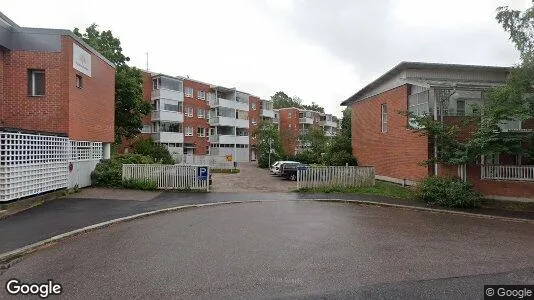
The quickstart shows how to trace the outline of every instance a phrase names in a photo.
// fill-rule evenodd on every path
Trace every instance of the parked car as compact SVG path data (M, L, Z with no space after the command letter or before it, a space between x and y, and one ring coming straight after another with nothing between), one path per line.
M280 166L284 163L298 163L300 162L292 161L277 161L273 164L272 165L270 169L270 172L275 175L279 175Z
M285 163L281 165L280 173L282 178L287 179L294 181L298 180L297 179L297 170L300 168L305 168L308 166L307 165L299 163Z

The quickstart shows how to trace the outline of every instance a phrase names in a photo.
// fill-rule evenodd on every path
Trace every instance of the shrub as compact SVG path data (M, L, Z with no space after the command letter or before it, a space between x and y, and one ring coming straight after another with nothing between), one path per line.
M152 158L137 154L127 154L114 157L111 159L101 160L97 165L95 169L91 174L91 181L93 186L108 187L122 187L122 164L150 164L154 162Z
M151 138L143 140L139 140L132 145L132 152L146 156L152 157L156 163L167 164L174 164L175 162L167 148L163 144L155 143Z
M325 164L332 166L344 166L347 164L350 166L356 166L357 162L353 155L351 153L343 151L337 151L339 152L328 153L325 157Z
M418 184L416 191L416 197L432 205L454 208L473 208L478 206L481 199L481 195L473 189L473 187L468 183L464 182L457 178L446 178L433 176L425 179Z
M131 189L146 190L156 190L157 188L157 182L154 180L149 180L129 179L131 180L126 180L122 182L122 186L125 188Z

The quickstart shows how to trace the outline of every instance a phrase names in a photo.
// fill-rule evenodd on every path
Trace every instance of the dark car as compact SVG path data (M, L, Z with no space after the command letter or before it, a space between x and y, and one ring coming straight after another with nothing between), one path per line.
M308 166L307 165L299 163L285 163L280 166L280 176L285 179L290 179L288 180L296 181L297 179L297 170L302 168L306 168Z

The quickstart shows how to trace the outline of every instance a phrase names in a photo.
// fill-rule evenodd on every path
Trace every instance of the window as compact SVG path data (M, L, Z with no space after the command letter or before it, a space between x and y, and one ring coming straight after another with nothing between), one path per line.
M206 128L198 127L197 130L197 135L200 137L205 137L206 130L204 129Z
M457 116L465 116L465 100L457 100Z
M254 103L251 104L253 110L256 110L256 104Z
M197 108L197 117L200 118L204 118L204 109L199 108L198 110Z
M288 114L288 118L292 118L292 114L290 111Z
M257 123L255 118L252 118L251 120L252 124L256 124Z
M177 105L166 103L164 103L163 108L163 110L178 112L179 110L179 106Z
M188 126L186 127L185 128L185 136L193 136L193 127Z
M386 133L388 130L388 123L387 104L381 104L381 131L382 133Z
M197 98L203 100L205 100L206 96L206 95L205 91L197 91Z
M152 125L143 125L143 129L142 127L141 133L151 133L152 129Z
M185 115L188 117L193 117L194 115L194 109L191 107L186 107L185 110Z
M152 79L153 83L153 90L158 90L160 88L161 82L161 78L157 77L159 78L154 78Z
M33 96L44 96L45 94L45 71L43 70L28 70L28 95Z
M80 89L84 86L83 85L82 76L80 75L76 75L76 87Z
M193 92L194 92L193 88L189 87L185 87L184 89L184 93L186 97L193 97Z

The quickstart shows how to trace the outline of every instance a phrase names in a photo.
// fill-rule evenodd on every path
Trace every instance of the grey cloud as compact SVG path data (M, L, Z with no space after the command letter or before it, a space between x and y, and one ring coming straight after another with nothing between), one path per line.
M351 65L362 80L367 82L402 61L406 60L451 63L502 65L510 65L516 61L517 54L504 33L492 16L488 16L487 23L473 25L466 28L459 28L453 24L450 29L440 29L435 26L422 26L414 27L394 21L391 1L321 0L300 1L296 0L292 11L284 16L284 20L299 36L325 48L335 56ZM439 14L439 11L430 11L424 13Z

